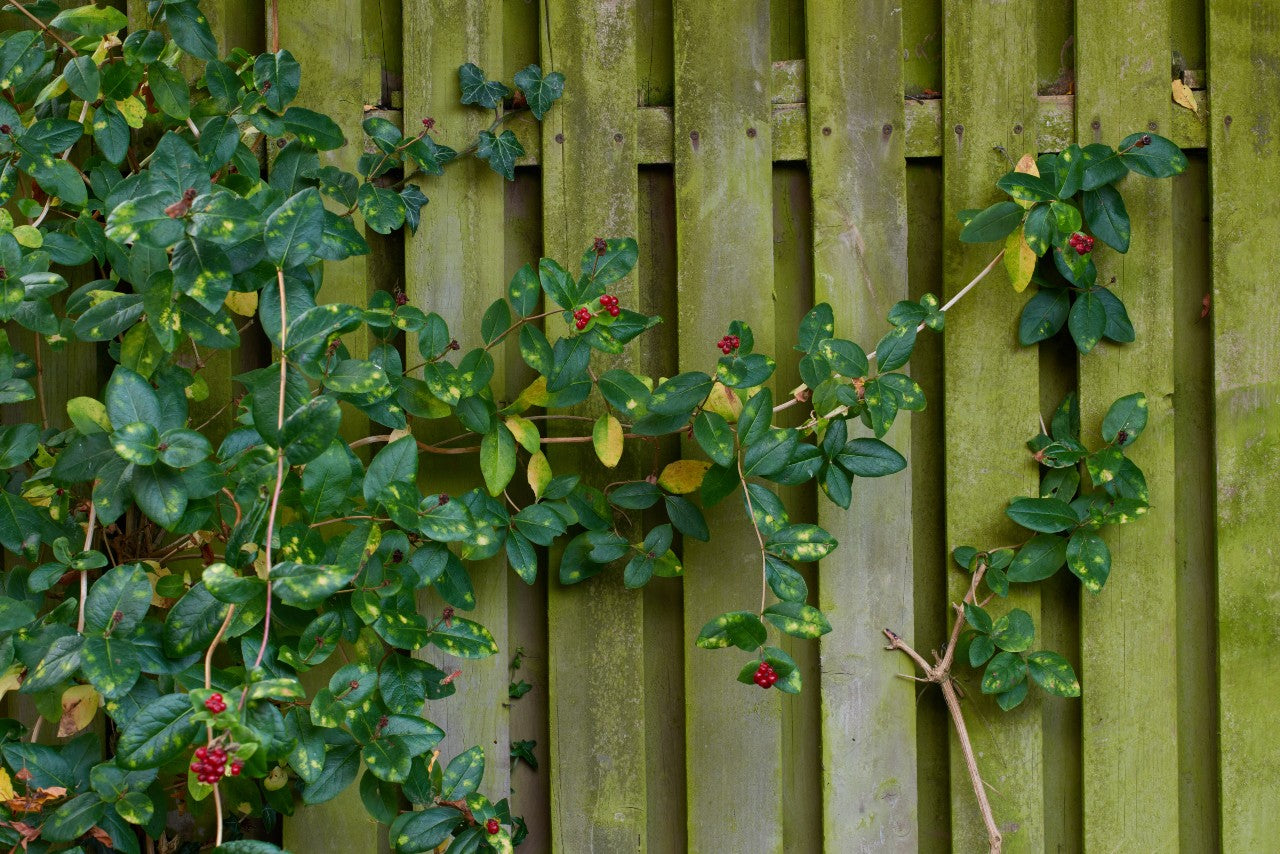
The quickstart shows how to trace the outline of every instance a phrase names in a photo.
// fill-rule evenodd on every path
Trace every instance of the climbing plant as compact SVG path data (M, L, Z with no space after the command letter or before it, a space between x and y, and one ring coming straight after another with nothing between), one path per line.
M661 378L625 371L610 359L659 322L609 292L638 261L633 238L598 238L576 259L542 259L521 268L475 329L457 329L394 292L376 292L366 306L317 302L325 264L371 251L358 223L377 233L416 229L432 176L471 156L510 180L524 147L504 122L525 112L540 121L563 92L563 77L529 65L508 86L468 63L457 74L462 103L493 114L491 126L455 149L438 140L430 117L408 129L371 116L356 143L329 117L293 104L302 71L287 49L221 54L195 2L152 2L140 29L111 7L9 6L28 25L0 42L0 401L10 406L0 436L0 544L7 554L0 605L0 690L27 697L36 715L0 722L0 842L27 850L140 849L141 838L160 839L175 806L208 820L221 851L275 851L267 841L245 838L249 817L267 824L352 785L398 851L510 851L524 824L478 790L488 758L480 747L441 757L429 702L454 693L457 668L499 652L490 631L464 614L477 605L468 565L500 555L523 582L534 582L543 550L560 543L554 574L563 585L616 571L629 588L681 575L680 538L711 539L704 507L740 501L759 542L760 602L731 603L700 632L698 646L741 650L739 681L794 694L801 675L777 637L816 638L830 629L793 564L828 558L837 542L819 525L793 522L771 486L818 482L829 501L849 509L855 478L894 475L906 460L882 439L900 412L924 407L922 390L904 371L921 330L942 330L947 309L935 296L896 305L873 352L836 335L830 306L818 305L799 327L800 385L780 400L769 390L776 364L739 320L708 346L707 369ZM957 549L956 560L974 579L944 657L931 666L891 634L951 696L950 664L959 647L1003 708L1017 706L1033 683L1067 697L1081 690L1066 657L1033 647L1034 627L1025 612L987 610L1011 585L1039 581L1066 565L1095 593L1111 565L1099 528L1140 516L1148 497L1141 473L1123 454L1146 422L1140 394L1117 402L1092 453L1082 444L1074 399L1068 399L1030 449L1046 470L1040 496L1016 496L1006 512L1032 533L1025 543ZM1004 259L1016 286L1037 285L1019 329L1028 344L1067 328L1081 350L1134 336L1120 300L1097 281L1093 239L1127 250L1130 230L1117 184L1129 173L1166 178L1186 165L1169 141L1146 134L1025 161L999 182L1012 200L964 216L963 240L1007 242L971 287ZM604 469L616 467L628 446L687 431L703 454L607 487L595 471L554 471L544 451L553 424L557 442L590 444ZM78 342L94 345L110 366L101 393L50 406L43 383L44 366ZM271 344L270 365L236 375L237 397L209 401L211 353L234 351L258 335ZM473 489L441 492L432 463L444 455L477 459ZM494 384L495 360L514 348L538 378L513 394ZM319 152L365 144L355 172L321 164ZM798 429L774 426L774 413L801 405L811 414ZM414 428L434 419L456 426L456 436L428 441ZM429 588L446 604L420 614L416 593ZM343 432L357 417L378 427L355 439Z

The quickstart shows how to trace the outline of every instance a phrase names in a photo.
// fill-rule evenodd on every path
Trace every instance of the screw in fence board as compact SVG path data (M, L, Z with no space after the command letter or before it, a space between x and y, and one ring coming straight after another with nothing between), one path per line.
M1082 435L1097 442L1103 416L1116 398L1139 391L1147 394L1149 422L1131 456L1146 475L1153 505L1139 524L1114 528L1104 533L1116 567L1100 594L1081 593L1081 680L1083 688L1084 848L1171 850L1178 848L1177 675L1176 644L1176 508L1174 478L1173 359L1172 182L1129 176L1122 187L1133 226L1132 247L1124 256L1100 246L1098 253L1099 282L1108 283L1124 301L1138 335L1127 345L1102 344L1079 360ZM1117 142L1136 131L1168 132L1171 116L1168 3L1135 3L1120 11L1096 0L1080 0L1076 6L1078 82L1076 132L1080 143Z
M553 847L558 850L644 851L647 847L647 781L644 595L627 589L616 571L573 586L558 582L559 548L550 554L548 610L550 662L551 803ZM583 253L595 237L635 237L638 226L638 179L636 163L636 9L634 1L587 4L549 0L542 4L542 70L566 75L565 96L546 117L541 149L544 253L577 274ZM556 449L550 460L556 473L601 471L589 446ZM651 457L646 448L632 446L621 465L593 484L643 478ZM615 365L644 373L651 351L647 335L636 342L642 350L610 360L593 357L597 372ZM639 270L609 289L625 307L640 304ZM572 411L577 415L598 416L604 409L589 403ZM546 324L559 335L567 330L561 318L553 316Z
M1038 359L1036 350L1018 346L1014 320L1023 300L1010 291L1005 275L983 283L948 318L944 340L947 546L989 547L1016 541L1019 529L1003 517L1004 502L1011 496L1037 494L1036 468L1029 456L1018 462L1024 440L1038 432ZM992 257L997 246L960 244L957 211L997 201L994 181L1009 167L995 145L1020 154L1023 141L1014 126L1030 127L1036 111L1034 46L1035 12L1023 4L991 4L944 0L944 289L949 297ZM1033 697L1011 712L1000 712L993 699L979 694L976 678L967 681L964 705L970 735L989 789L991 804L1010 851L1039 850L1043 844L1044 810L1040 702ZM980 850L987 838L957 741L952 738L952 837L956 851ZM997 612L1018 606L1040 622L1039 593L1020 590L995 607ZM952 562L949 567L952 602L960 600L970 581Z
M886 625L907 633L913 624L911 477L907 475L858 482L856 503L848 512L822 499L818 520L840 542L839 550L820 565L820 608L830 616L834 631L821 639L824 810L824 841L828 851L916 845L916 759L914 683L896 677L912 668L905 656L884 654L877 638ZM895 302L908 297L901 7L890 0L810 0L807 11L809 154L814 211L814 300L834 305L838 334L862 342L869 350L887 329L885 316ZM910 417L901 417L886 440L903 451L910 449Z
M675 85L675 146L680 368L705 370L713 354L713 343L734 317L751 323L759 351L775 352L771 207L771 144L769 90L769 3L765 0L678 0L674 5ZM775 692L752 691L733 679L743 657L694 649L694 640L705 622L726 608L755 608L761 593L760 554L739 493L707 513L715 538L711 544L685 542L684 606L685 610L688 840L689 850L778 851L782 846L782 767L779 699Z
M1274 473L1280 460L1280 384L1276 372L1276 355L1280 348L1280 305L1273 295L1272 238L1280 224L1280 140L1275 123L1280 109L1280 10L1274 4L1226 0L1208 4L1209 83L1214 112L1210 128L1210 183L1212 194L1212 270L1214 289L1210 311L1213 330L1217 480L1217 584L1219 689L1221 744L1222 851L1234 853L1271 849L1280 835L1280 712L1266 675L1280 670L1280 647L1274 639L1280 622L1280 577L1273 570L1280 553L1274 536L1280 525L1280 481Z
M506 293L503 245L505 182L481 160L469 158L420 185L432 201L423 208L419 229L405 240L405 287L410 303L444 318L465 352L480 345L478 319L489 304ZM405 124L416 133L425 117L436 119L439 137L460 150L494 118L484 110L460 104L458 66L472 61L493 77L502 72L502 4L479 4L456 0L412 0L403 6ZM510 647L508 640L508 571L503 554L470 568L478 607L467 616L491 629L500 652L481 661L457 661L431 649L421 654L448 671L461 668L458 694L429 704L425 714L448 733L442 748L442 762L475 744L484 748L486 761L483 789L494 801L507 796L510 785L508 698ZM421 479L433 490L455 493L478 480L478 458L470 455L448 460L424 458L420 466ZM453 420L417 426L418 438L429 441L459 432ZM434 592L420 596L419 604L429 618L438 617L444 604ZM419 353L415 340L405 343L410 365L436 354ZM506 366L496 360L495 385L501 390Z

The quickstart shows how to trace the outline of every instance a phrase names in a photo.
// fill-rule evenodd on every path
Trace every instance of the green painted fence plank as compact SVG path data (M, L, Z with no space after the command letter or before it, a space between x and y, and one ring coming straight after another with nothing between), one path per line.
M1211 293L1208 164L1203 156L1192 156L1187 174L1174 183L1174 223L1173 260L1175 289L1173 319L1175 371L1175 470L1177 547L1179 806L1180 840L1183 851L1217 851L1220 830L1218 793L1217 666L1215 645L1205 636L1215 621L1214 510L1214 460L1206 442L1213 434L1213 324L1203 313L1203 299Z
M1134 229L1130 253L1122 255L1100 246L1096 259L1100 282L1108 283L1124 301L1136 331L1136 342L1126 345L1103 344L1079 360L1082 433L1091 443L1098 440L1102 418L1115 398L1143 390L1149 406L1149 424L1130 455L1146 474L1153 506L1140 523L1105 531L1116 569L1099 595L1081 594L1081 679L1083 690L1084 843L1086 851L1124 849L1175 850L1178 842L1177 712L1176 605L1176 508L1174 485L1173 350L1172 183L1129 176L1121 186ZM1117 9L1097 0L1077 2L1077 139L1115 144L1133 131L1169 132L1171 114L1167 2L1136 2L1124 7L1125 22L1116 21Z
M405 237L405 288L410 304L442 315L465 352L481 344L478 321L486 306L506 292L504 245L504 180L479 159L469 159L446 168L445 175L420 182L429 200L415 235ZM403 5L404 112L408 126L419 126L423 117L434 117L444 142L462 148L494 119L488 111L461 105L457 67L471 61L493 75L502 69L502 6L496 3L479 4L458 0L412 0ZM472 662L451 659L436 652L422 653L446 670L461 669L458 694L429 704L425 714L448 733L441 749L446 759L476 744L484 747L486 762L482 791L494 801L507 795L510 787L508 692L511 650L508 640L508 571L502 555L468 567L476 590L477 608L467 616L491 629L500 651L490 658ZM420 469L428 489L457 493L479 482L478 459L470 456L444 459L425 458ZM427 441L460 432L453 420L416 425L415 434ZM433 594L419 599L423 613L439 615L444 604ZM424 357L413 342L407 345L409 364L418 364ZM495 364L495 388L503 389L504 361Z
M917 842L914 683L897 677L913 669L905 656L885 654L876 638L886 626L909 637L913 634L911 478L904 476L859 481L855 506L848 512L824 500L819 504L819 521L841 544L835 555L820 564L820 607L831 619L833 631L821 639L824 839L828 851L916 846ZM813 241L815 301L833 304L839 334L863 343L869 351L888 328L885 316L894 303L907 297L907 222L901 8L895 0L810 0L808 11L808 113L814 221ZM911 441L910 417L900 418L886 440L908 453Z
M1020 456L1024 441L1038 430L1038 362L1036 349L1020 347L1016 339L1016 316L1024 300L1010 291L1003 270L998 270L950 313L944 338L947 547L970 544L985 548L1016 541L1020 530L1003 516L1008 497L1035 494L1038 476L1032 459ZM960 244L957 211L996 202L995 179L1010 167L995 145L1019 156L1037 111L1034 46L1035 14L1024 5L946 0L943 5L946 94L944 105L944 283L948 297L969 282L999 247ZM1044 847L1044 808L1040 701L1034 697L1008 714L979 692L976 677L965 682L968 698L963 703L973 744L1008 852L1039 851ZM983 850L987 838L957 742L953 737L951 755L952 832L956 851ZM1014 592L994 609L1022 607L1039 623L1039 593L1034 589ZM968 578L949 566L951 599L957 602L967 588Z
M575 587L549 581L549 648L552 661L550 726L552 754L551 782L553 850L570 851L646 851L646 747L644 673L644 597L624 587L620 573L614 572ZM548 115L542 134L544 252L571 270L595 237L635 236L637 230L636 113L636 9L633 1L582 3L548 0L543 3L543 66L566 74L565 96ZM582 471L600 487L609 481L643 477L637 448L630 448L627 461L606 476L586 446L552 455L555 471ZM633 274L610 289L624 307L639 304L639 274ZM615 364L638 371L645 364L632 353ZM591 404L576 414L598 414ZM558 319L550 319L559 333L565 328ZM558 566L559 553L553 553L551 567ZM595 359L598 368L607 369L604 359Z
M769 3L765 0L676 0L674 5L675 51L675 168L679 279L679 348L681 369L706 369L713 361L713 345L734 316L752 324L758 351L775 352L770 181L771 147L769 88ZM686 648L686 721L688 800L688 846L690 851L779 851L782 847L782 769L779 694L753 690L734 681L744 656L694 649L694 639L707 620L726 609L755 608L761 594L760 555L738 495L707 513L715 538L709 545L685 541L684 609Z
M1272 237L1280 227L1280 127L1280 7L1241 0L1217 0L1208 6L1209 86L1215 105L1210 125L1210 184L1212 192L1212 305L1217 475L1217 588L1221 753L1222 849L1230 854L1271 849L1280 835L1280 707L1258 677L1280 668L1280 576L1271 570L1280 554L1275 537L1280 525L1280 481L1273 475L1280 460L1280 383L1276 374L1276 355L1280 348L1280 305L1273 296Z

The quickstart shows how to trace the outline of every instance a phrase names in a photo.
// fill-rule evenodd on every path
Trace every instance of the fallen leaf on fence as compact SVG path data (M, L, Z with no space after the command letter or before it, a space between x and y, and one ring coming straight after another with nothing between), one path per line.
M1198 104L1192 90L1180 79L1172 79L1172 97L1174 102L1198 115Z

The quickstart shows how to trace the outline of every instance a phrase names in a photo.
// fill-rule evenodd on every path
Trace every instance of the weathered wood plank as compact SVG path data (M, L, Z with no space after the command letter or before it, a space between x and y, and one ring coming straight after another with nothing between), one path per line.
M858 481L856 505L848 512L825 500L819 502L819 522L839 540L840 549L820 565L820 607L832 619L833 631L821 639L824 843L827 851L917 847L914 684L897 676L912 669L906 657L886 654L875 640L885 626L913 636L911 479L902 476ZM814 211L814 299L834 305L838 334L863 343L868 351L887 329L885 315L895 302L907 298L905 142L901 8L895 0L810 0L808 19L808 69L809 159ZM911 434L909 417L902 417L885 439L909 455Z
M1083 687L1084 842L1086 850L1173 850L1178 846L1178 786L1176 680L1176 588L1173 395L1173 350L1172 183L1129 176L1122 188L1132 224L1132 247L1124 256L1099 245L1096 255L1100 282L1109 282L1126 305L1138 337L1129 345L1103 344L1079 360L1082 435L1096 443L1103 415L1115 399L1141 390L1147 395L1149 422L1139 442L1128 453L1146 475L1153 507L1139 523L1104 532L1116 568L1099 595L1081 594L1081 679ZM1077 3L1077 139L1113 143L1135 131L1168 132L1171 116L1168 2L1135 2L1124 9L1130 26L1116 20L1116 9L1094 0Z
M614 572L574 587L550 581L548 602L549 648L552 662L550 723L552 755L551 783L553 849L568 851L644 851L647 847L644 657L644 597L624 587L620 573ZM567 75L565 97L547 117L542 136L544 252L572 271L593 238L634 236L637 230L636 113L636 7L633 1L580 3L544 0L543 66ZM592 452L586 447L553 454L553 467L561 471L601 472ZM633 274L610 289L624 307L639 304L639 274ZM634 455L607 478L610 481L644 476ZM633 351L616 364L641 371L645 361ZM557 320L551 324L559 334L565 328Z
M675 166L679 278L679 348L681 369L704 369L712 363L712 344L734 316L752 324L758 351L775 352L770 199L769 0L676 0L675 5ZM782 766L779 699L776 692L753 691L733 680L742 657L696 650L693 641L707 620L728 608L753 607L760 597L759 552L738 495L707 514L716 538L709 545L685 541L684 605L686 652L688 843L690 851L779 851L782 847Z
M418 231L405 240L405 289L411 304L442 315L465 351L479 344L478 318L491 301L505 294L504 219L504 181L482 161L470 159L449 167L443 176L425 181L421 186L432 201L424 207ZM433 117L448 141L463 147L494 118L482 109L461 105L457 68L471 61L493 76L502 70L502 5L478 4L457 0L411 0L403 8L405 92L405 113L408 125L418 125L423 117ZM492 631L500 649L497 655L477 662L444 661L445 669L462 668L458 694L427 706L426 715L449 733L441 748L447 759L477 743L485 749L486 767L482 791L493 800L507 796L510 780L508 709L508 667L512 651L508 642L508 573L504 558L500 556L469 567L476 592L477 608L469 615ZM423 475L430 489L455 492L472 487L480 478L476 459L425 460ZM433 431L457 432L457 425L434 422L415 431L422 437L438 436ZM425 612L439 614L442 603L432 595L419 600ZM496 360L494 387L502 390L505 374L503 360ZM418 353L415 341L407 344L409 362L416 364L425 354ZM438 652L427 655L441 664Z
M1018 458L1023 441L1038 430L1038 360L1036 350L1018 345L1015 320L1023 299L1012 293L1001 270L950 313L944 338L947 548L968 544L983 548L1016 541L1019 531L1001 512L1008 497L1035 494L1038 473L1030 457ZM991 203L998 197L993 182L1009 165L996 146L1018 155L1031 141L1024 132L1034 121L1037 109L1034 50L1035 13L1022 5L944 0L944 59L946 80L944 110L944 279L947 296L962 287L991 257L998 247L960 244L957 211ZM1044 810L1040 702L1035 696L1008 714L979 692L974 678L964 704L968 727L996 817L1010 851L1039 851L1044 845ZM952 832L956 851L980 850L987 838L957 742L953 737L951 755ZM1006 601L993 605L997 614L1011 607L1023 608L1039 623L1039 593L1033 589L1013 592ZM953 601L959 601L969 579L951 564L949 585ZM1000 48L992 48L993 33L1001 34Z
M1210 184L1212 191L1212 299L1217 477L1217 567L1219 714L1221 738L1222 850L1234 853L1272 848L1280 832L1280 707L1258 677L1280 669L1280 646L1275 638L1280 621L1280 577L1269 569L1280 555L1275 536L1280 526L1280 481L1273 475L1280 463L1280 386L1275 369L1280 348L1280 305L1271 293L1271 237L1280 226L1280 145L1276 123L1280 108L1280 7L1242 0L1217 0L1208 6L1209 86L1216 105L1210 128Z

